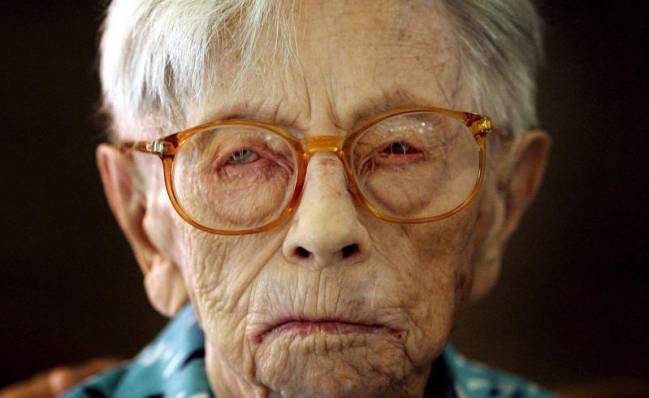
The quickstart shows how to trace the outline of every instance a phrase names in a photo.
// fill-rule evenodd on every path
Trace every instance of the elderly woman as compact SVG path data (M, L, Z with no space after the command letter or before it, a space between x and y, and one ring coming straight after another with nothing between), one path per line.
M113 144L98 147L97 158L107 198L143 272L148 295L155 309L175 319L132 363L117 367L70 391L67 397L419 397L548 396L545 392L517 378L468 363L448 345L449 334L464 305L488 292L496 283L505 246L535 194L541 178L549 141L543 132L527 130L535 124L534 77L540 53L539 18L529 1L518 0L254 1L189 1L117 0L110 6L103 30L100 67L105 109L110 116Z

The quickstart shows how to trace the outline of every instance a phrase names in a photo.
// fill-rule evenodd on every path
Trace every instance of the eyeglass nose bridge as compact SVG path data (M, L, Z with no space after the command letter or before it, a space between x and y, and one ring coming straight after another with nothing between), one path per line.
M359 189L352 175L352 172L349 164L343 153L343 148L345 144L345 137L339 136L317 136L303 139L301 142L305 157L304 169L312 156L319 152L333 152L342 162L344 170L344 175L348 189L358 204L364 204L370 208L372 207L360 193ZM300 184L300 191L297 196L301 198L303 188L303 184Z
M344 137L338 136L317 136L315 137L309 137L303 140L302 141L302 147L305 153L310 156L318 152L333 152L340 156L344 141Z

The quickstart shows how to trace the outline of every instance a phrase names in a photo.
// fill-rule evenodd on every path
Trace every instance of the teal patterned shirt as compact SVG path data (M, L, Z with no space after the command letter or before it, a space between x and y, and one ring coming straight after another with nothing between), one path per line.
M205 372L204 335L197 323L192 309L189 304L169 324L158 337L128 364L111 369L76 387L65 394L63 398L101 398L105 397L128 398L217 398L209 386ZM435 382L428 385L425 396L449 398L547 398L555 396L535 385L509 374L491 369L483 365L468 361L449 344L434 365Z

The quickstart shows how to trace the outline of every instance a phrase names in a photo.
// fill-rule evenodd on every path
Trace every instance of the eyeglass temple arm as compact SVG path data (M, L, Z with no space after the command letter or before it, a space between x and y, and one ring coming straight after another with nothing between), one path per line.
M175 154L175 147L171 143L163 141L158 140L156 141L133 141L121 143L118 147L122 152L129 152L134 151L158 155L158 156L163 157L170 156Z

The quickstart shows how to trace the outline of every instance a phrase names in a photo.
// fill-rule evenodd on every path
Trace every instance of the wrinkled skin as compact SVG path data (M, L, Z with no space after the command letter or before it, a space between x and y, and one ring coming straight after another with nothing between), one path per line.
M471 231L476 219L475 206L447 222L414 227L380 222L356 205L346 189L342 164L333 156L316 155L311 162L300 208L289 224L280 229L260 235L235 238L212 237L184 227L182 250L195 304L209 343L207 353L212 384L221 384L224 363L245 378L286 396L309 397L419 395L432 361L440 353L449 334L456 306L456 284L462 274L470 275ZM427 11L414 21L410 10L397 8L367 20L367 4L328 4L323 7L307 7L309 29L298 47L306 79L289 83L276 98L251 90L233 100L233 104L217 102L207 110L247 107L245 113L258 117L277 108L277 123L288 121L306 135L343 135L354 127L353 112L371 99L382 101L382 95L410 89L425 104L463 108L445 95L444 88L456 88L458 67L446 26ZM343 318L365 323L387 325L389 329L365 333L315 333L304 336L291 332L268 335L258 342L256 336L276 318L295 317L317 319ZM342 259L341 248L355 243L360 247L358 254ZM297 245L313 252L313 258L299 258L294 252ZM263 87L263 82L252 82L252 87ZM388 108L408 105L389 103Z
M149 156L139 162L149 176L142 212L123 213L110 185L110 155L99 152L109 199L141 263L151 257L139 248L138 233L145 234L158 256L177 266L206 337L207 378L219 397L264 396L305 397L414 397L422 395L433 361L443 351L454 321L470 293L477 265L486 242L501 247L506 237L492 242L487 238L504 205L496 198L495 177L489 177L477 199L459 214L440 222L415 225L392 224L377 219L355 201L347 188L342 163L333 154L317 154L310 161L302 200L296 214L281 227L260 234L230 237L207 234L188 225L177 216L166 197L158 160ZM476 110L469 91L461 85L458 47L444 11L427 2L336 2L304 2L298 24L298 52L303 72L289 73L285 80L279 70L248 79L241 91L232 92L223 84L199 103L190 118L190 125L235 115L253 118L297 129L307 136L347 134L364 120L357 118L369 109L369 117L384 110L408 106L436 106L464 110ZM318 331L290 328L265 333L273 324L288 320L343 320L372 326L346 328L340 325ZM236 66L224 62L215 66L225 82ZM129 230L129 217L140 218L144 231ZM356 244L356 250L343 256L342 248ZM275 78L275 92L265 82Z

